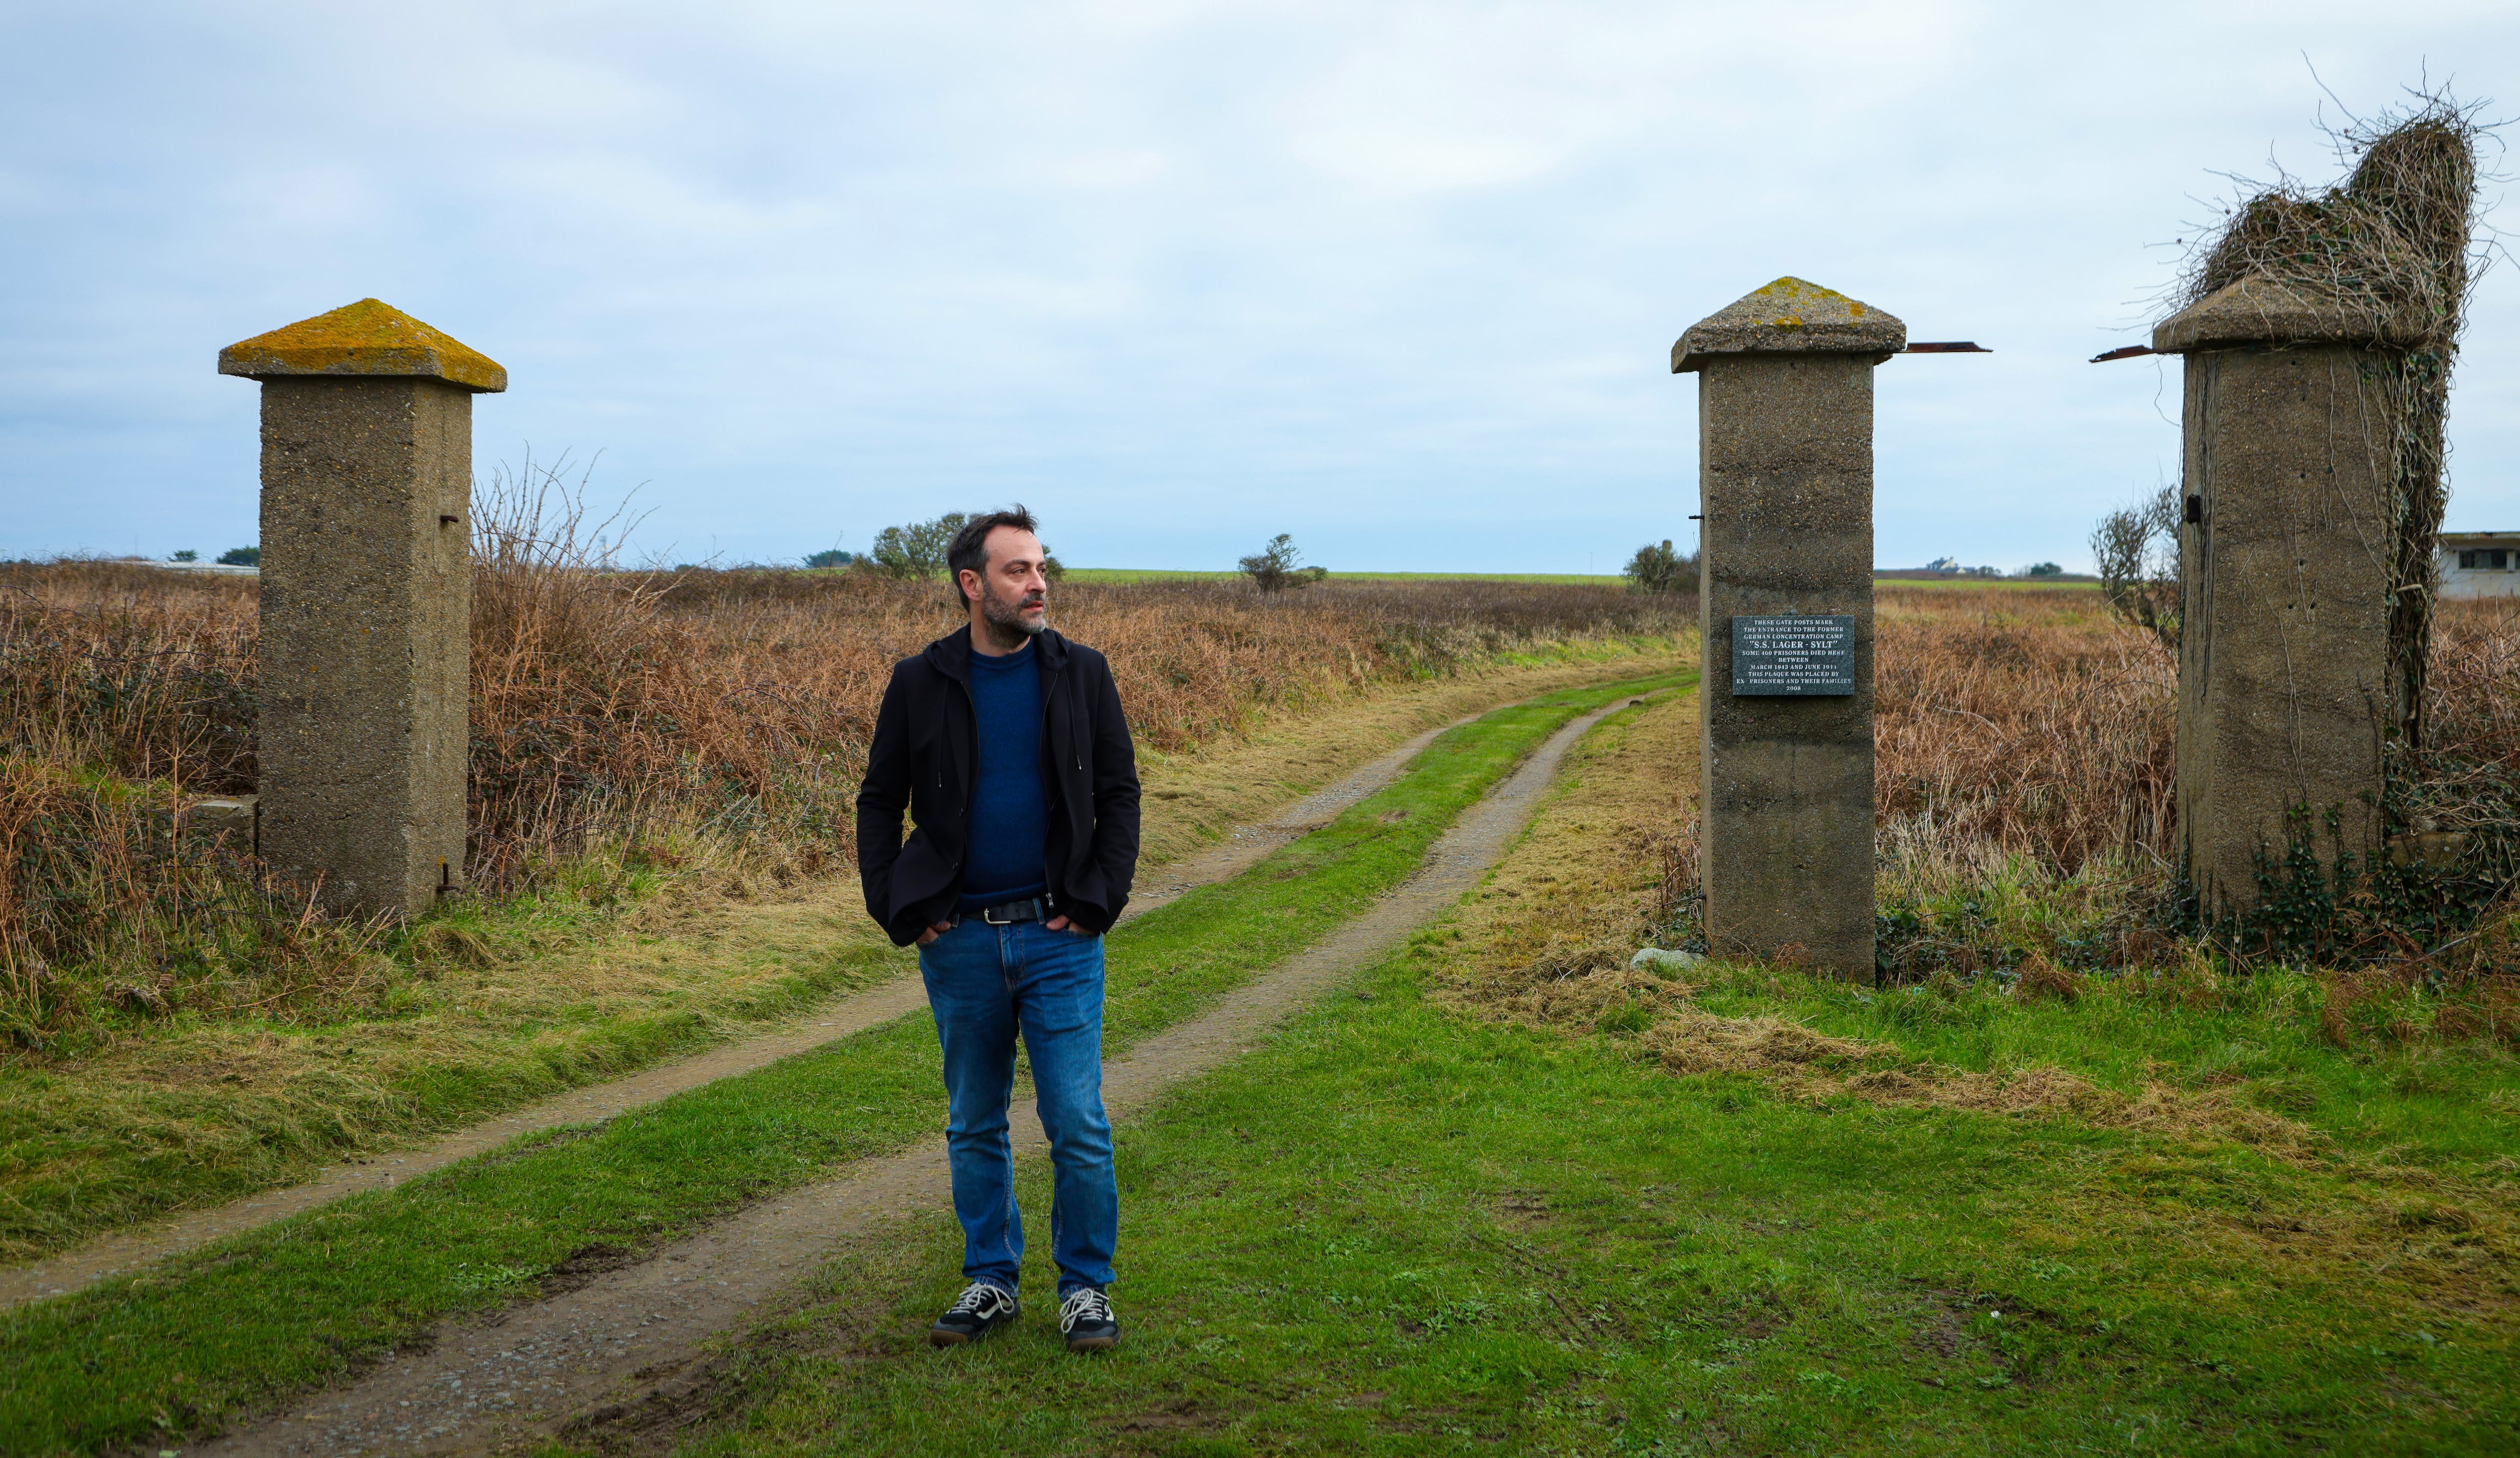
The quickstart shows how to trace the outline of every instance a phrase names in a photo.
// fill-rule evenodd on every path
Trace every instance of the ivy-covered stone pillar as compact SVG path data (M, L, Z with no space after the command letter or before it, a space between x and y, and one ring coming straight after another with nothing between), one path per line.
M2391 619L2401 526L2396 485L2394 400L2387 386L2390 323L2370 308L2345 308L2266 278L2243 278L2162 322L2152 347L2184 355L2182 610L2177 754L2177 827L2184 869L2209 920L2247 914L2261 905L2260 868L2283 879L2286 860L2306 851L2330 875L2342 854L2364 866L2381 847L2385 746L2400 716L2392 684Z

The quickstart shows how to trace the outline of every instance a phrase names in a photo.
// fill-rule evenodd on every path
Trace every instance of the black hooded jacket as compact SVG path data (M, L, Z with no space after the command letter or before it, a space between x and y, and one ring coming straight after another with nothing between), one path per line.
M926 927L949 920L959 899L971 786L976 780L976 716L969 690L970 629L967 626L896 664L880 704L866 775L857 798L857 850L867 908L898 946L910 944ZM1046 845L1046 881L1058 912L1089 932L1106 932L1126 906L1140 843L1140 789L1129 733L1108 664L1102 656L1046 628L1033 639L1042 680L1044 781L1051 798ZM905 808L916 827L905 843L901 831Z

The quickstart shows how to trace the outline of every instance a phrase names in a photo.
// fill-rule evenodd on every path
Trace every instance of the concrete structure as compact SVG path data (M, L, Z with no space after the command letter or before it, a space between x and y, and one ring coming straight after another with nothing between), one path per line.
M2389 673L2390 593L2396 543L2390 423L2364 378L2377 350L2411 342L2388 323L2255 278L2233 284L2159 325L2153 347L2184 355L2182 581L2177 803L2182 857L2209 917L2226 917L2256 905L2256 855L2284 856L2293 810L2309 811L2319 855L2331 864L2339 849L2365 860L2377 849L2384 740L2393 721Z
M2442 599L2464 599L2520 596L2520 532L2442 533L2439 539L2438 597Z
M505 389L506 372L478 352L373 298L225 348L218 371L262 382L261 619L258 666L259 847L268 864L314 888L328 907L364 913L417 914L461 881L465 863L470 595L471 410L472 393Z
M1699 374L1703 687L1701 835L1707 933L1718 955L1804 955L1814 966L1868 979L1874 973L1872 368L1906 345L1906 328L1899 319L1816 285L1784 277L1691 327L1673 347L1672 370ZM1780 694L1746 671L1735 693L1735 618L1839 619L1851 651L1841 679Z

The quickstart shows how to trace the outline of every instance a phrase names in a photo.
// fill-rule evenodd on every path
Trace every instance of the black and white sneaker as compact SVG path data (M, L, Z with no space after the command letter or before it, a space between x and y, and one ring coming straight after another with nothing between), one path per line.
M984 1282L972 1282L950 1308L930 1328L928 1338L931 1345L942 1347L973 1342L1000 1327L1014 1323L1019 1309L1015 1295Z
M1083 1286L1070 1291L1061 1298L1060 1328L1065 1337L1068 1349L1072 1351L1103 1350L1115 1347L1119 1340L1119 1327L1105 1293L1097 1287Z

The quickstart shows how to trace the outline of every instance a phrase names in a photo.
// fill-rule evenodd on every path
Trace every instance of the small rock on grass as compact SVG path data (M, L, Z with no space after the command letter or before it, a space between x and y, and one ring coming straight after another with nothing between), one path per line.
M1668 980L1704 965L1708 959L1703 955L1691 952L1646 947L1637 951L1630 960L1631 969L1647 971L1662 979Z

